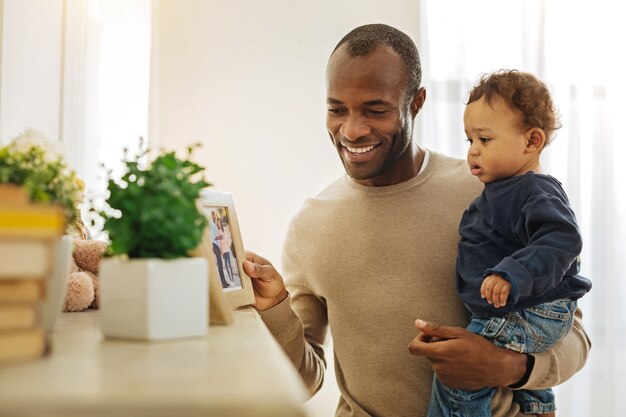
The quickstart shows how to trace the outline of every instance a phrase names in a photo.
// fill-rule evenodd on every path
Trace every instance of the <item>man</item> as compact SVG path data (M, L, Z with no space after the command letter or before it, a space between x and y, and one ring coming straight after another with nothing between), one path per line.
M563 342L547 353L530 356L498 348L489 342L463 329L469 318L454 289L459 220L465 208L481 192L481 184L471 177L465 163L421 148L412 142L413 122L425 101L426 92L421 86L421 70L416 46L404 33L383 24L358 27L343 38L330 57L327 69L327 130L347 173L305 204L292 221L284 248L283 269L287 284L268 261L250 252L244 267L253 280L257 308L267 326L289 356L312 393L322 385L325 362L322 346L329 326L332 330L337 381L341 395L336 416L426 416L433 370L447 386L474 389L485 386L539 388L562 382L583 366L590 345L578 322ZM501 389L492 404L493 416L517 416L519 407L511 401L511 390ZM414 318L426 319L458 327L441 326Z

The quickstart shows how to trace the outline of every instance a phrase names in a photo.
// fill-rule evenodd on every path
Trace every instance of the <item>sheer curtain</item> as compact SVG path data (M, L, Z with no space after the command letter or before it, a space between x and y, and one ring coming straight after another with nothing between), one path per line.
M66 156L86 183L88 194L101 194L105 186L101 163L115 172L120 172L123 149L127 148L131 154L138 149L140 136L146 138L148 127L148 102L150 71L151 21L151 0L64 0L64 46L62 135Z
M562 182L574 207L583 236L582 273L593 281L593 290L578 302L593 345L586 367L572 379L557 388L557 401L560 415L573 417L618 416L618 402L626 393L626 315L619 304L626 299L626 284L618 263L626 257L626 173L620 160L626 149L619 123L626 112L625 90L622 72L625 61L623 53L616 48L626 36L626 27L620 17L621 4L607 1L511 0L506 2L481 0L472 2L421 0L420 39L427 103L420 117L419 142L427 148L464 158L467 146L462 126L462 116L468 92L480 74L504 68L516 68L534 73L546 82L560 111L563 127L542 157L543 167Z

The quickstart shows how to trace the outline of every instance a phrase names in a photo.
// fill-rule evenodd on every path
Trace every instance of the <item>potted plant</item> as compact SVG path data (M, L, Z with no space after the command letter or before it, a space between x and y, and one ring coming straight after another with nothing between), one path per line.
M199 176L204 169L190 159L194 147L189 147L187 158L179 159L174 152L160 152L150 163L142 163L147 157L147 152L123 160L124 172L119 180L108 178L106 206L99 213L104 220L103 229L109 236L110 244L100 269L101 290L100 309L101 328L105 336L123 338L154 340L205 335L208 324L208 267L206 259L188 255L200 244L207 221L196 205L200 190L211 185Z
M6 192L16 196L22 193L31 203L53 204L57 205L63 209L67 224L72 224L77 218L78 213L77 206L81 196L78 180L74 171L68 167L55 145L40 132L29 128L10 141L8 145L0 147L0 184ZM20 191L16 191L15 187L19 187Z
M41 304L43 330L51 332L60 313L65 293L66 278L68 274L72 245L66 226L75 224L80 218L78 206L82 194L79 186L79 182L74 171L68 167L55 144L42 133L34 129L28 129L13 139L5 146L0 146L0 199L5 205L9 205L18 211L27 210L29 205L53 205L60 208L63 218L53 236L65 235L52 241L50 258L51 263L46 282L45 298ZM43 259L33 259L33 262L47 262Z

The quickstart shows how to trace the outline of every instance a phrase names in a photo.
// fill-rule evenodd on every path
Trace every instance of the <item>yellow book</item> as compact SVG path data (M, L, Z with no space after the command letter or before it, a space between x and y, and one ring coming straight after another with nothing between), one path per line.
M0 279L7 278L37 278L49 276L52 266L52 262L53 250L52 241L45 239L8 239L0 237Z
M40 278L35 279L31 278L24 278L22 279L0 279L0 303L35 303L43 300L45 291L45 283L44 279Z
M58 206L38 204L4 204L0 203L0 237L21 238L55 238L64 234L66 227L65 217L62 209Z
M7 331L24 330L35 328L39 323L39 310L37 304L8 304L6 305L0 304L0 334Z
M44 332L41 328L36 328L30 330L11 332L0 332L0 365L18 362L41 357L46 353L47 347L46 338Z

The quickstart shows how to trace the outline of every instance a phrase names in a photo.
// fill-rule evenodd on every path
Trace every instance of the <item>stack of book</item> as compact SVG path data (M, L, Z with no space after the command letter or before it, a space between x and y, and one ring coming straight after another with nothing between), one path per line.
M48 351L48 344L41 320L41 307L46 295L46 286L52 272L54 242L65 232L65 218L61 209L55 206L31 204L26 194L20 189L12 186L0 185L0 365L41 357Z

